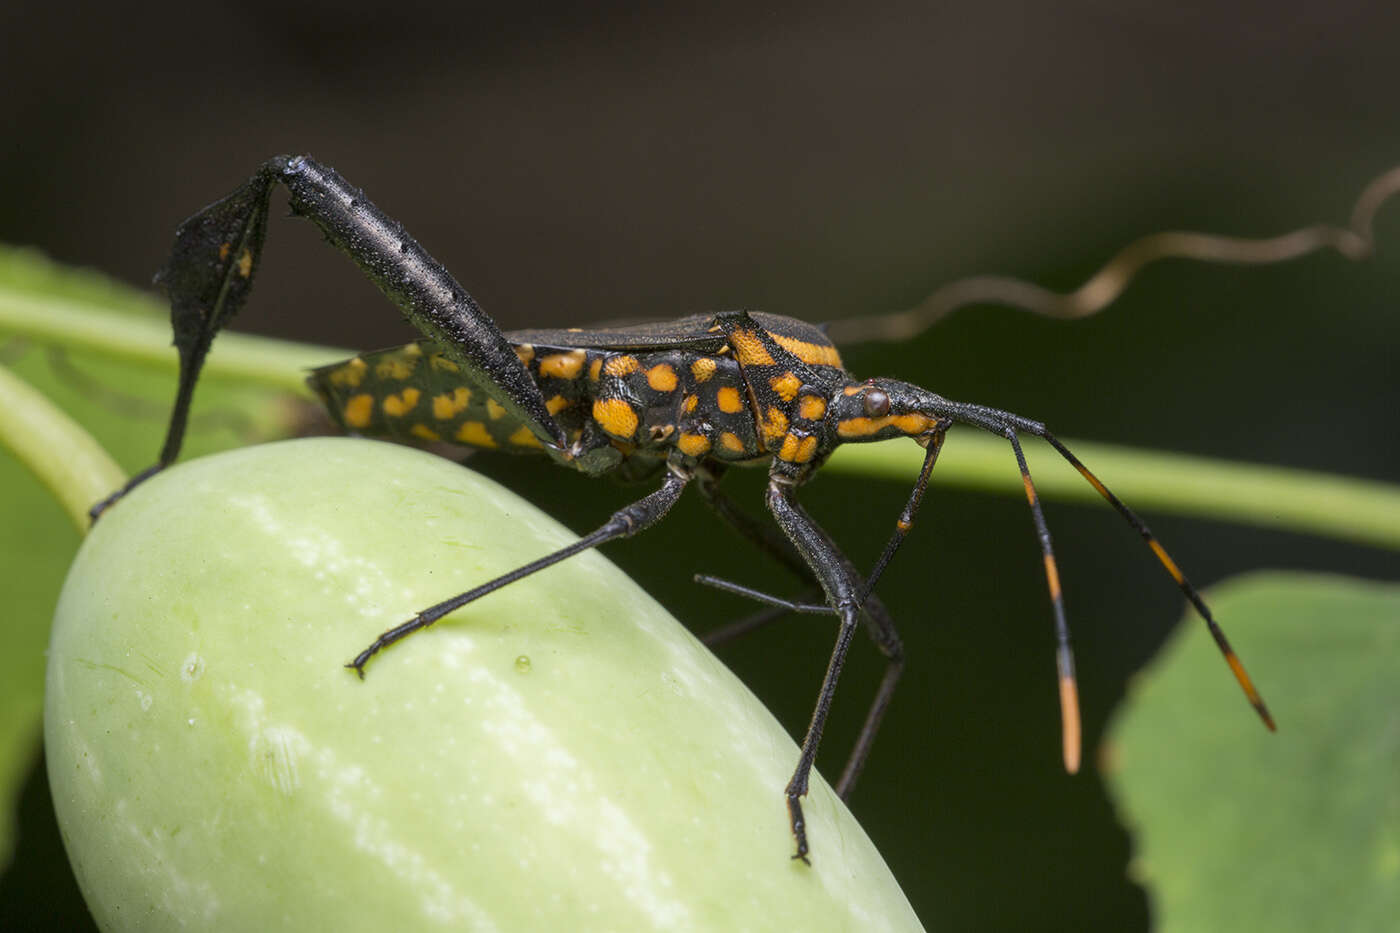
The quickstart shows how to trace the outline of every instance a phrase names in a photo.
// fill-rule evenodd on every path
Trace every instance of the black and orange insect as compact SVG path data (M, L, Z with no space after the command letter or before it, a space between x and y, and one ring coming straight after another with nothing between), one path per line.
M660 488L617 512L578 542L435 605L381 635L347 665L362 676L372 656L462 606L577 553L644 530L663 518L692 481L720 517L748 539L822 588L824 605L801 604L714 579L705 581L783 609L833 613L841 626L786 796L798 859L808 856L802 802L841 670L858 627L864 624L888 665L836 790L845 797L858 777L905 662L892 617L871 590L911 527L947 431L958 423L1005 437L1017 460L1042 553L1055 627L1065 766L1076 771L1080 756L1077 691L1070 640L1051 538L1021 445L1021 434L1042 438L1078 470L1141 536L1206 623L1250 701L1270 729L1273 720L1204 601L1142 521L1041 423L995 408L949 400L915 385L888 378L857 380L844 370L839 353L822 328L786 317L741 311L699 315L665 323L614 329L501 331L454 278L396 223L332 170L306 157L276 157L232 193L181 224L169 262L157 278L169 292L180 370L177 396L159 461L91 510L94 518L134 487L178 457L198 375L213 338L244 304L255 279L273 187L285 185L294 212L311 220L334 246L351 257L427 339L313 371L309 381L342 427L362 434L537 454L587 474L660 479ZM893 533L870 574L862 575L800 505L796 494L839 444L909 437L926 449L924 463ZM730 465L768 465L766 504L782 534L745 514L719 489L719 482Z

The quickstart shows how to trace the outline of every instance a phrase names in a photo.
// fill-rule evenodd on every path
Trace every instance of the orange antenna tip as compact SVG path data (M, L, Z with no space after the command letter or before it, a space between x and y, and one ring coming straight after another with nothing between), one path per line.
M1271 731L1278 731L1275 722L1266 705L1244 668L1242 663L1232 649L1226 648L1224 653L1227 662L1239 684L1245 693L1247 698L1256 711L1267 728Z
M1060 702L1062 717L1062 734L1064 767L1067 773L1074 774L1079 770L1081 758L1081 730L1078 698L1076 681L1072 675L1062 675L1059 681Z

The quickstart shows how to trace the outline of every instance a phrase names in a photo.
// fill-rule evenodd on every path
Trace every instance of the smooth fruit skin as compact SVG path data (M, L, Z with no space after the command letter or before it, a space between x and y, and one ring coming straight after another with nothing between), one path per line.
M244 449L180 465L148 482L103 516L81 549L61 596L49 656L45 725L49 775L63 837L86 899L103 930L919 930L907 901L865 834L822 780L814 780L807 808L814 864L794 862L782 791L798 756L793 741L726 668L604 557L590 552L489 596L381 654L361 681L343 665L378 633L426 606L562 545L572 534L520 499L457 465L414 450L363 441L318 438Z

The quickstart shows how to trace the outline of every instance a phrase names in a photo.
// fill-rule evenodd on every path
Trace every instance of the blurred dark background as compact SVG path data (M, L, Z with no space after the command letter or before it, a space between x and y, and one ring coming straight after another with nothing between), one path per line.
M306 151L333 165L411 229L507 328L747 307L821 320L910 306L942 282L989 271L1072 289L1130 239L1164 228L1264 236L1320 220L1344 221L1363 183L1399 159L1397 8L1359 2L1184 5L1086 0L966 5L712 2L702 8L592 4L156 4L73 8L21 0L0 7L0 83L6 90L0 237L141 285L161 262L175 224L279 151ZM1128 868L1132 848L1092 767L1075 780L1060 773L1049 621L1036 547L1023 501L941 488L880 590L902 624L911 663L853 806L928 926L962 930L1146 929L1151 907ZM916 340L848 353L854 372L892 375L1047 421L1062 435L1396 480L1400 269L1400 207L1379 217L1380 257L1357 265L1329 254L1263 270L1167 263L1150 268L1117 305L1095 319L1063 324L991 307L965 310ZM1111 512L1050 504L1079 658L1088 742L1095 743L1131 675L1167 636L1182 607L1177 593ZM411 334L370 285L304 227L275 220L258 295L238 324L244 330L363 348L399 343ZM692 501L661 529L609 553L699 631L749 610L688 582L698 569L759 583L754 562ZM1262 566L1397 576L1393 554L1278 532L1150 515L1181 564L1201 584ZM0 886L0 927L76 929L86 922L50 817L41 766L27 788L17 859ZM828 627L805 619L770 629L722 652L795 735L804 727L831 641ZM805 500L859 564L873 559L908 490L904 484L823 477ZM589 528L632 493L533 463L475 461L578 529ZM874 651L862 644L843 682L822 765L834 776L880 670ZM757 511L761 474L731 484Z

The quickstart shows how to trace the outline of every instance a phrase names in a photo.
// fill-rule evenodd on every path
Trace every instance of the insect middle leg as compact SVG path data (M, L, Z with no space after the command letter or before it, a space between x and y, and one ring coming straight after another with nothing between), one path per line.
M891 615L877 596L867 595L860 607L860 616L870 637L886 660L886 668L858 735L835 786L838 795L844 800L849 798L868 758L881 724L905 665L904 649ZM789 539L777 535L742 509L718 487L718 474L697 471L697 487L710 508L737 532L809 584L820 584L806 560ZM840 615L830 604L786 599L706 575L697 575L696 581L766 604L771 608L719 630L720 638L707 637L704 642L711 647L754 630L789 613ZM846 575L858 583L861 593L869 589L853 565L814 522L813 531L823 537L827 550L839 560Z
M787 569L799 579L812 586L817 584L810 570L789 541L739 507L718 485L723 475L722 468L702 467L696 471L696 485L703 499L712 512L739 535ZM792 612L831 614L832 610L824 604L810 604L802 600L788 600L763 593L703 574L697 574L694 581L753 599L769 606L755 614L707 633L700 640L712 649L772 623Z

